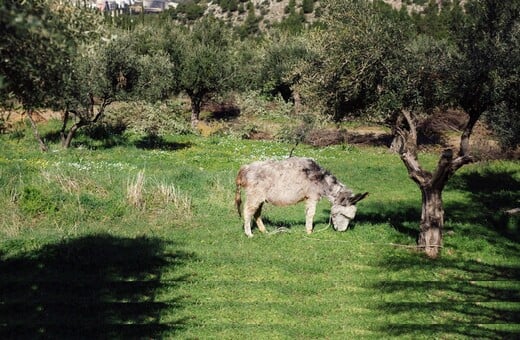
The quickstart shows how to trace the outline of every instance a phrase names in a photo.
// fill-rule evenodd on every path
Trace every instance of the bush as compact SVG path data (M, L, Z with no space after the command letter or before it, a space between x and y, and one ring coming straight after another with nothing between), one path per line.
M191 128L185 116L182 102L166 101L161 103L152 104L141 102L136 102L120 103L109 109L107 113L107 118L111 120L122 121L129 131L140 134L151 134L155 135L174 134L187 134L191 132Z
M203 16L203 15L205 11L205 7L202 6L197 4L192 1L190 1L186 3L179 4L177 8L177 13L181 13L184 14L185 18L192 21L198 19Z

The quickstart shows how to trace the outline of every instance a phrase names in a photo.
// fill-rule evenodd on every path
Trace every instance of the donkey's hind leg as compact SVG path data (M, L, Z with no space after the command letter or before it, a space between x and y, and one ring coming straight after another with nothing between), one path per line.
M245 234L249 237L253 236L251 229L251 222L253 216L255 220L260 217L257 214L260 208L261 211L262 202L258 202L247 200L244 207L244 230ZM262 229L259 225L259 229L262 230ZM265 230L265 226L263 229ZM262 225L263 227L263 222Z
M265 233L266 231L265 225L264 224L261 218L261 213L263 205L263 203L261 203L258 208L254 215L255 220L260 232Z

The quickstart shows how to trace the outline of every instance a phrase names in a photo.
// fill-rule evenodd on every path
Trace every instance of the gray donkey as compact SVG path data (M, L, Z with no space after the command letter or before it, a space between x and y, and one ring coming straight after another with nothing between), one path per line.
M305 200L306 214L306 230L308 234L312 233L313 227L313 221L318 201L325 196L332 204L331 212L334 228L339 231L345 231L349 223L355 216L357 208L355 204L367 196L368 192L356 195L330 173L317 164L314 160L307 158L292 157L280 161L272 160L255 162L241 167L236 178L236 187L235 202L239 215L241 215L241 188L246 191L246 200L243 211L244 223L244 232L248 237L252 237L251 226L251 220L253 216L260 231L265 232L265 227L261 218L261 210L264 203L271 203L278 206L288 206Z

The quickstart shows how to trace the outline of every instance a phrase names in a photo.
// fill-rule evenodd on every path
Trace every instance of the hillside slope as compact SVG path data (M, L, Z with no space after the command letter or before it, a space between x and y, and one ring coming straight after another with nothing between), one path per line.
M231 22L234 25L241 25L246 19L249 13L248 9L251 3L254 8L254 13L261 27L265 27L280 22L285 19L293 12L304 16L306 22L313 22L315 18L320 16L320 1L288 0L215 0L206 2L203 1L199 4L205 8L205 14L211 14L220 19ZM382 0L398 10L405 6L409 12L421 12L428 3L428 0ZM435 0L438 4L441 0Z

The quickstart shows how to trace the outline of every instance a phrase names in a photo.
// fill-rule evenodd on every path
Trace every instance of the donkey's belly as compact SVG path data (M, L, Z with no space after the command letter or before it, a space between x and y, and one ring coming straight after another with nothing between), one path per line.
M295 204L305 200L309 197L302 192L280 191L272 191L268 193L266 201L267 202L277 206L286 206Z

